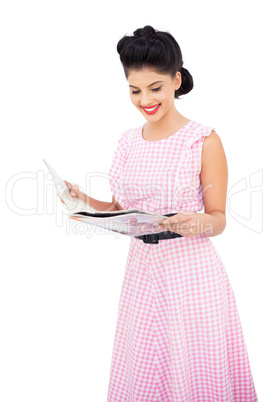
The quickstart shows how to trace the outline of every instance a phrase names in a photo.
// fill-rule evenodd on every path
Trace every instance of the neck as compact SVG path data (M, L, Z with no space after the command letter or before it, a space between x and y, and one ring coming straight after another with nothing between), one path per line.
M168 113L167 113L160 119L155 122L147 122L144 126L149 133L154 133L155 136L168 133L171 133L177 129L180 125L184 125L186 120L188 120L178 112L174 104L174 107L170 109Z

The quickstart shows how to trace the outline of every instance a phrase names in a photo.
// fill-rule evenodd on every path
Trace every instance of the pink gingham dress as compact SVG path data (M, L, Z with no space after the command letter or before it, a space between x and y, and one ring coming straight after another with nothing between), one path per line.
M201 234L191 238L178 238L162 240L157 244L146 244L142 240L131 237L119 305L111 367L107 402L256 402L257 398L233 290L222 262L209 237ZM124 209L135 208L163 214L176 213L180 211L201 211L203 207L203 195L200 181L201 155L204 138L214 129L192 120L171 136L158 141L146 141L142 135L142 127L124 132L119 139L109 174L112 194Z

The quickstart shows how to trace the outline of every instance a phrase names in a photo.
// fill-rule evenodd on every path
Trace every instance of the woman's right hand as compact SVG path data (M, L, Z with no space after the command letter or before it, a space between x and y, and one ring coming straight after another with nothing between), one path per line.
M78 185L73 185L69 183L70 182L64 180L64 181L67 186L69 190L70 195L75 198L79 198L79 195L80 191Z
M70 195L75 198L79 198L79 195L80 191L78 186L77 185L73 185L68 182L64 180L64 181L66 185L69 190ZM57 193L58 196L60 200L64 205L65 203L61 197L59 193Z

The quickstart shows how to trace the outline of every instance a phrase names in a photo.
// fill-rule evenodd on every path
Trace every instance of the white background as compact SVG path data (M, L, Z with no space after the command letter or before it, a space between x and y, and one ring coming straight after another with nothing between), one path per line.
M147 24L172 33L181 45L185 67L192 73L195 84L194 90L176 103L178 110L187 117L214 127L221 138L227 155L229 170L227 226L223 234L211 239L223 261L235 293L255 384L260 402L268 401L267 376L267 326L267 226L265 210L267 171L267 26L265 2L258 1L148 1L109 1L104 2L74 1L10 1L1 4L0 14L1 62L1 211L0 344L0 398L2 402L87 401L101 402L106 401L118 305L130 238L122 235L92 233L82 225L71 226L46 176L42 158L46 159L66 180L78 183L85 189L87 175L94 176L87 194L104 201L112 201L107 176L116 144L122 132L143 123L143 118L130 102L127 85L116 49L117 42L123 35Z

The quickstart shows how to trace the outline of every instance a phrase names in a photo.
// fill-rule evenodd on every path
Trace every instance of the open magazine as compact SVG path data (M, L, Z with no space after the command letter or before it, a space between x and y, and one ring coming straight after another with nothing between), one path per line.
M52 177L57 193L68 212L69 218L72 219L101 227L105 229L131 236L139 236L147 234L158 233L163 232L162 221L167 218L165 215L161 215L137 209L132 209L113 211L98 211L93 208L81 200L70 195L68 187L58 174L48 163L44 158L43 161Z

